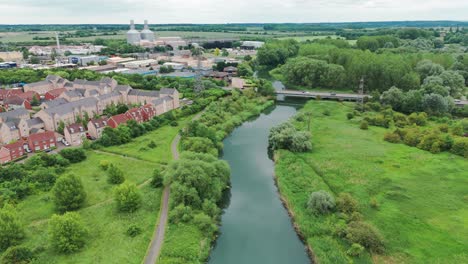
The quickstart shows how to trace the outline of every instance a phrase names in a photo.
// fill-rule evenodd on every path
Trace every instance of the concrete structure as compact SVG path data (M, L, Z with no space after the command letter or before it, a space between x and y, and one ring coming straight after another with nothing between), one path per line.
M24 142L22 141L17 141L17 142L10 144L5 145L0 148L0 164L4 164L15 160L20 158L25 154L24 147Z
M248 50L258 49L262 47L265 43L260 41L243 41L241 45L241 48L244 49L250 49Z
M0 123L0 143L3 144L7 144L13 141L21 139L20 138L20 132L16 123L18 122L9 121L11 122Z
M106 118L102 118L98 119L93 119L89 121L87 126L88 128L88 132L90 136L97 139L101 137L103 132L104 128L108 126L108 119Z
M140 32L135 29L134 20L131 20L130 23L130 29L127 33L127 43L129 44L136 45L140 43L141 39L141 37Z
M239 89L244 89L245 85L245 80L241 78L239 78L235 77L231 79L231 87Z
M141 40L147 41L150 42L154 42L155 40L155 36L153 32L149 29L148 22L146 19L144 22L144 28L141 32Z
M92 56L69 56L68 59L69 63L78 64L76 65L85 66L92 64L94 64L96 65L100 62L101 58L100 57L95 55L90 55Z
M74 123L76 124L72 124L65 127L64 132L65 140L70 144L73 146L80 146L83 142L83 141L86 137L87 132L85 128L82 124L78 123Z
M31 150L35 152L45 150L56 147L57 145L55 133L51 131L45 131L47 132L38 133L30 135L28 139L28 145Z

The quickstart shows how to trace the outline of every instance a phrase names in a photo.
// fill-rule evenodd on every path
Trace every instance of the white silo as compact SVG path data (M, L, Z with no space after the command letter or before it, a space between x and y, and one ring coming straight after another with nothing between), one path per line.
M154 42L155 38L155 36L153 32L149 29L148 22L146 19L144 22L144 28L141 32L141 39L144 40L151 42Z
M130 23L130 29L127 33L127 43L130 44L139 44L141 39L140 32L139 32L135 29L134 20L131 20Z

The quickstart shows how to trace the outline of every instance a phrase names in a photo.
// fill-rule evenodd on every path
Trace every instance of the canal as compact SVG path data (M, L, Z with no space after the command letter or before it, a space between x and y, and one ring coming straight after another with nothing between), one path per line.
M232 184L230 202L222 217L221 233L211 254L209 264L255 264L259 263L278 264L301 264L310 263L304 246L296 234L286 210L281 203L277 189L274 183L274 164L268 157L267 149L268 145L268 136L270 128L286 121L295 114L297 110L296 106L278 104L254 120L245 123L234 131L224 142L224 153L223 157L231 166L231 180Z

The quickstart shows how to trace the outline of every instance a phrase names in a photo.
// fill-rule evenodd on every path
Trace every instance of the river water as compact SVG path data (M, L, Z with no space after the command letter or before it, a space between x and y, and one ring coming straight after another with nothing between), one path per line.
M224 140L224 153L223 157L231 166L231 180L232 184L230 202L222 217L221 233L211 254L209 264L303 264L310 263L304 246L296 234L286 210L281 203L277 189L274 183L274 164L268 157L268 136L270 128L284 122L296 113L296 107L285 105L277 105L254 120L246 123L236 129L229 137Z

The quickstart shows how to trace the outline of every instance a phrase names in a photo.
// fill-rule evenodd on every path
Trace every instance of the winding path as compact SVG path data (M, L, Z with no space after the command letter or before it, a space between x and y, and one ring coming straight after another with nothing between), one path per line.
M170 190L170 186L166 186L163 193L162 204L158 223L151 242L144 260L144 264L154 264L157 262L162 246L164 239L166 224L167 224L169 203ZM181 138L180 134L176 134L178 135L173 139L171 146L171 150L172 154L174 160L179 160L179 155L178 146ZM203 111L193 117L192 121L200 118L203 112Z

